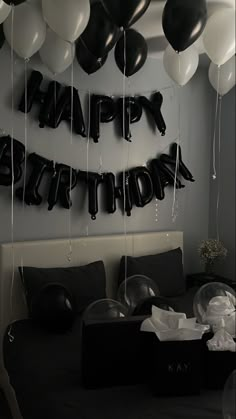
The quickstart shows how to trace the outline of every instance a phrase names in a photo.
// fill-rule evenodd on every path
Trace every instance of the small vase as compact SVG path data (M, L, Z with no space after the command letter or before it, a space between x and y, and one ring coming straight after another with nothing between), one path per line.
M215 269L215 264L211 262L206 262L205 267L205 274L206 272L207 276L212 277L214 277L214 272L215 274L214 267Z

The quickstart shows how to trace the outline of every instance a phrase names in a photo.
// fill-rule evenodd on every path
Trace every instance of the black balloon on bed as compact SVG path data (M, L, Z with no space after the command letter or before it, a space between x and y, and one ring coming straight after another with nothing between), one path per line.
M63 286L59 284L53 283L54 284L49 284L43 287L37 296L33 299L31 309L31 315L35 323L39 326L51 332L56 333L64 333L71 329L75 319L75 305L74 300L72 296L68 290Z

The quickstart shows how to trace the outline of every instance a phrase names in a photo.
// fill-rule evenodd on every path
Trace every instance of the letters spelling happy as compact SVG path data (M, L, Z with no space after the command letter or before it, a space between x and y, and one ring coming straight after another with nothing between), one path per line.
M20 103L19 110L24 113L29 113L34 103L40 103L39 121L39 125L42 129L46 126L57 129L62 121L68 121L71 125L71 117L73 124L73 130L75 134L86 137L86 132L84 118L78 91L74 88L68 87L64 87L55 81L49 83L46 93L40 90L43 79L42 73L33 70L28 82L26 96L24 91ZM107 123L113 121L117 116L119 122L121 134L127 141L131 141L132 135L130 129L130 125L141 120L143 108L150 114L162 136L166 133L166 125L161 112L161 108L163 103L163 98L160 92L156 92L152 96L150 100L143 96L135 97L118 98L117 102L114 98L103 95L97 95L93 94L91 98L90 123L89 132L95 143L97 143L100 137L100 123Z

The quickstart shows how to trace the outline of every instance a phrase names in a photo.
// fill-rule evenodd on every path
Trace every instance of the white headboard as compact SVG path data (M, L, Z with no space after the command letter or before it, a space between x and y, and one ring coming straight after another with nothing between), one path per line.
M71 240L72 252L70 261L70 244L68 239L25 242L10 243L0 245L0 387L2 386L10 405L14 418L19 419L21 418L15 397L14 392L9 383L8 377L3 365L2 354L2 343L3 335L7 326L12 322L20 319L27 318L27 310L22 286L18 269L19 266L51 267L66 267L86 264L98 260L103 260L105 265L107 281L107 296L115 298L116 292L120 257L124 255L138 256L159 253L179 247L183 248L183 232L157 232L153 233L127 234L79 238ZM14 281L12 285L13 271L14 267Z
M98 260L103 260L105 265L107 281L107 295L110 297L115 297L120 257L124 255L138 256L158 253L178 247L183 248L183 232L155 232L157 233L123 234L119 235L101 236L73 239L71 243L72 249L71 260L69 260L70 248L68 239L56 240L20 242L14 243L13 247L11 243L0 245L0 294L1 310L0 321L1 329L6 326L12 321L28 317L23 290L18 270L19 266L49 267L65 267L83 265ZM12 291L12 282L13 262L14 264L14 282Z

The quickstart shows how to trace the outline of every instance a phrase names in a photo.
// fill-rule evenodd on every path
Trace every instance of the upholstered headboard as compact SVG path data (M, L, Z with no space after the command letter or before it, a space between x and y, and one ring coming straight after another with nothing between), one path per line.
M70 256L70 244L68 240L69 239L25 242L10 243L0 245L0 292L1 312L0 319L1 329L5 328L10 322L27 317L27 312L23 290L18 270L19 266L54 267L66 267L86 264L96 260L103 260L105 265L107 281L107 294L110 298L115 296L119 264L122 255L138 256L157 253L179 247L183 247L183 232L157 232L155 233L147 233L120 235L101 236L73 239L71 243L72 254ZM13 277L13 263L14 265L14 282L12 281Z

